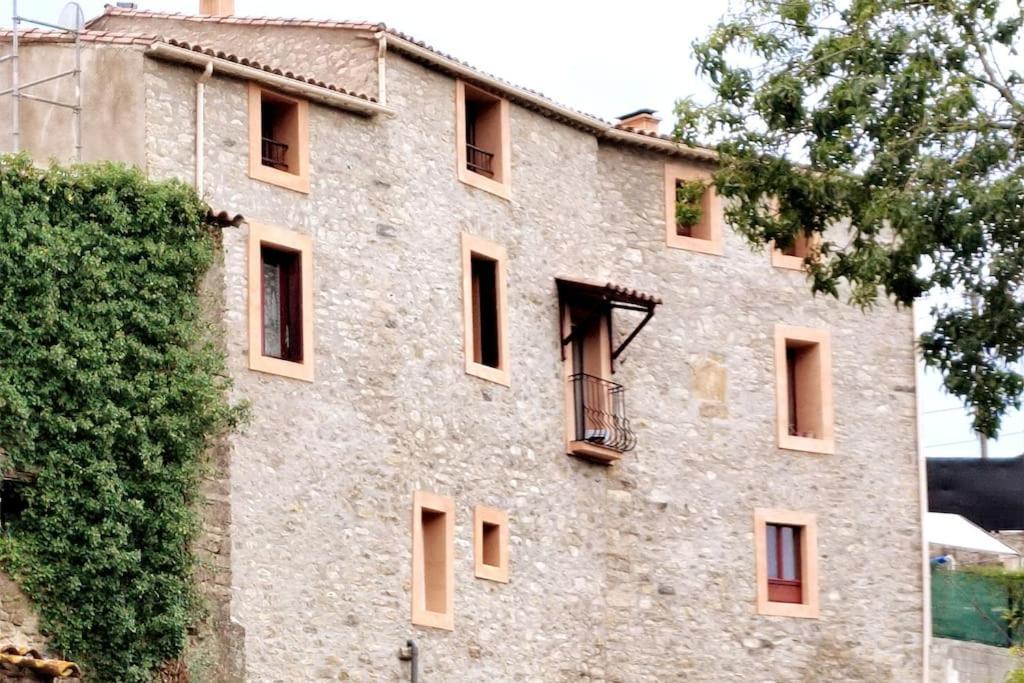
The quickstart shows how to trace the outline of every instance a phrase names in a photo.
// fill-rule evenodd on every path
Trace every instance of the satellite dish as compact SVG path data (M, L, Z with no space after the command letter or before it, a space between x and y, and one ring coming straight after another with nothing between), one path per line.
M68 2L62 10L57 21L57 25L73 31L79 31L83 30L85 22L84 14L80 5L76 2Z

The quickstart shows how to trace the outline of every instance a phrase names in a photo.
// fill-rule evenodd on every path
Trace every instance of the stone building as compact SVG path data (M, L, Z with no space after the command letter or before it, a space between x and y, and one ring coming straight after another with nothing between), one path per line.
M805 244L787 254L755 252L723 222L721 202L707 185L715 156L661 137L647 109L611 124L496 78L384 25L234 17L228 2L205 2L196 17L110 7L83 32L82 157L136 163L150 175L191 181L225 219L221 262L208 279L237 396L251 402L251 421L218 450L223 478L209 482L209 515L200 550L212 563L205 587L215 604L218 680L409 680L411 664L397 655L408 639L415 640L422 681L915 681L924 675L920 470L915 447L913 330L910 313L882 306L866 314L837 300L810 296L802 269ZM72 158L72 115L26 99L21 106L20 144L38 157ZM74 61L70 39L37 31L21 36L21 81ZM70 85L47 82L35 92L58 98ZM11 98L1 99L0 121L9 121Z

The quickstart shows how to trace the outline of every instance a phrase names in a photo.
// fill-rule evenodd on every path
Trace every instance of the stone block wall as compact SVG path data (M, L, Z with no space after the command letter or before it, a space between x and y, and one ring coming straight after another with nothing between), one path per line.
M976 643L940 638L933 638L930 655L930 683L1003 683L1008 673L1024 661L1015 661L1008 649Z
M12 645L34 649L42 653L48 652L48 640L39 632L39 620L32 604L16 583L5 572L0 572L0 646Z
M882 305L867 314L832 299L812 298L800 273L777 270L727 228L723 257L669 249L664 245L662 156L612 145L516 106L512 106L512 198L508 202L456 181L453 79L391 55L387 81L395 118L366 119L314 105L310 108L311 192L303 195L248 179L245 83L215 77L207 89L206 183L212 205L314 237L316 377L312 384L249 371L247 358L246 226L224 230L222 323L236 395L251 402L252 422L230 440L230 617L244 634L245 674L249 680L403 680L409 673L395 653L411 637L419 642L424 680L664 681L831 680L910 681L922 677L921 553L914 420L914 363L910 314ZM611 282L657 294L665 301L617 367L639 446L610 469L566 457L556 275ZM776 323L826 327L832 332L837 450L831 457L783 451L775 447L773 327ZM790 508L818 515L821 617L801 619L755 615L753 508ZM507 247L511 387L504 387L464 374L459 237L463 231ZM455 630L416 629L409 621L412 492L420 488L455 499ZM191 177L193 145L165 143L188 135L193 104L191 72L151 61L146 64L148 170L155 176ZM480 503L509 511L511 579L507 585L473 579L471 509Z

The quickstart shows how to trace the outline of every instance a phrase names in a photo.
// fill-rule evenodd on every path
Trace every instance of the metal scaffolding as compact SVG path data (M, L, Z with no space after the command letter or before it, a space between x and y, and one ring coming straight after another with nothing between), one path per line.
M20 128L20 112L22 100L29 100L72 110L74 136L75 156L77 160L81 160L82 143L81 130L82 88L81 53L82 11L76 3L69 3L61 16L62 20L69 11L75 14L74 27L49 23L18 15L18 0L12 0L12 34L10 54L0 56L0 62L10 62L11 87L0 91L0 97L11 95L12 99L12 148L15 153L21 151ZM44 27L72 34L74 38L74 68L24 83L20 83L19 62L19 35L21 23ZM58 80L70 76L74 82L75 93L73 102L63 102L32 94L25 91L42 84Z

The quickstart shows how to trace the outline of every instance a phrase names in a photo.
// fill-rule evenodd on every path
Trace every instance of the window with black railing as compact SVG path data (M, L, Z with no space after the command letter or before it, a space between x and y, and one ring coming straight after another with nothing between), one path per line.
M466 169L491 179L502 180L498 176L500 172L497 162L501 153L502 137L501 102L499 98L467 86L465 90L464 108L465 112L465 129Z
M261 98L261 161L263 165L290 173L297 173L297 166L295 158L295 145L298 135L298 122L297 105L294 101L279 99L264 91Z
M575 429L576 441L589 443L621 452L632 450L636 444L636 436L631 428L626 414L625 397L625 388L621 385L599 377L584 373L577 373L570 376L574 406Z

